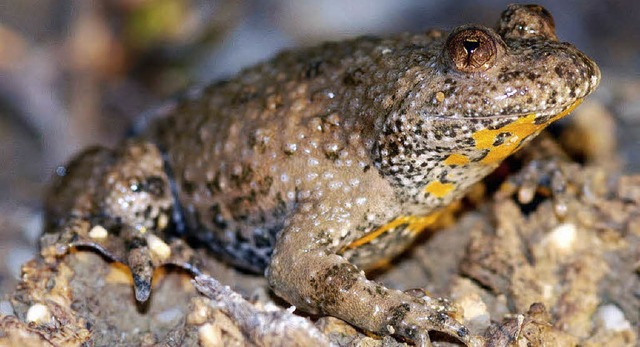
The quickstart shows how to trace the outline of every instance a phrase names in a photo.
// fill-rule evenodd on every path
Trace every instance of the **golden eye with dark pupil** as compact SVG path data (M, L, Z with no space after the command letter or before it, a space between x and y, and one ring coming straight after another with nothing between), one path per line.
M479 29L465 29L451 35L447 41L446 48L448 57L453 68L462 72L479 72L484 71L492 66L496 55L496 44L493 38L487 33Z

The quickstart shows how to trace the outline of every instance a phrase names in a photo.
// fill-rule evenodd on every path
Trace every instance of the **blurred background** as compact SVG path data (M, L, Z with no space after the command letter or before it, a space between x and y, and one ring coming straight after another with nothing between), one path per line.
M510 1L376 0L9 0L0 0L0 293L11 291L20 273L20 264L33 257L41 228L41 198L48 179L57 166L83 147L93 144L112 145L123 137L135 116L188 87L231 76L244 67L268 58L284 48L312 45L327 40L338 40L365 34L383 35L403 31L419 31L431 28L449 28L470 22L492 26ZM640 172L640 2L630 0L572 1L539 1L554 15L558 37L574 44L597 61L603 71L603 82L593 98L597 112L614 120L618 130L607 130L616 141L627 172Z

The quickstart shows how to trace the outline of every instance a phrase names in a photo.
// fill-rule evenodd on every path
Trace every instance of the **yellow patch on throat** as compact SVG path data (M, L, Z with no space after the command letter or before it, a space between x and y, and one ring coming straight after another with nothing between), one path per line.
M442 162L446 165L451 166L455 165L458 166L467 165L470 161L468 157L464 155L455 153L450 155Z
M441 198L445 196L451 192L455 187L456 186L452 183L443 183L439 181L433 181L428 184L427 184L425 188L425 192L429 193L435 196L436 197Z
M405 225L409 231L416 234L422 231L436 222L442 213L442 211L440 211L424 216L399 216L388 223L380 227L345 246L339 253L342 253L347 250L357 248L372 241L385 233Z
M485 157L480 162L484 164L494 164L499 162L518 149L523 140L530 135L539 132L551 123L569 114L581 103L582 99L579 99L562 112L552 117L544 123L539 124L535 124L536 114L530 114L504 126L498 129L484 129L476 132L472 136L475 141L476 148L480 150L488 149L489 151ZM498 139L500 144L494 145ZM498 136L504 136L499 140Z

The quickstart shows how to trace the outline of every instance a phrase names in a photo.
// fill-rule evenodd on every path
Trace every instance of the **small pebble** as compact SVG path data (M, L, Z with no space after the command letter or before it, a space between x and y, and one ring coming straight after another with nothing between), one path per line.
M209 314L208 309L206 305L199 303L201 304L196 304L194 309L190 312L187 318L188 325L189 324L195 325L199 325L203 324L207 321L208 315Z
M210 323L208 323L203 325L198 329L198 333L200 342L200 345L205 347L222 346L222 338L220 329L215 327Z
M26 322L33 322L38 324L42 323L46 323L50 321L51 317L49 310L45 305L41 304L33 304L28 310L26 316Z
M97 239L103 239L107 238L108 234L108 232L104 227L100 225L97 225L92 228L91 229L88 234L90 238Z
M614 331L615 332L619 332L627 330L631 330L631 326L630 322L626 319L623 313L618 306L611 304L607 304L609 305L604 305L598 308L595 315L596 319L601 322L605 329Z
M464 319L470 327L469 328L475 331L481 331L487 328L491 323L490 314L486 305L477 293L470 293L457 300L457 302L463 309L464 315Z
M162 260L168 259L171 255L171 249L165 242L155 235L149 234L147 237L147 241L150 251L160 258Z
M558 250L565 252L570 252L573 248L574 245L577 238L577 229L575 225L571 223L564 223L559 225L550 232L547 236L547 241L551 247L552 246Z

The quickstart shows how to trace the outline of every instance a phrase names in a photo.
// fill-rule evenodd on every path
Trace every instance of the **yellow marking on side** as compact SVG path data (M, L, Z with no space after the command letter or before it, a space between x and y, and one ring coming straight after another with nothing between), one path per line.
M407 225L406 228L413 233L418 233L435 223L443 211L438 211L438 212L430 214L426 216L400 216L388 223L382 226L354 241L342 249L339 253L341 253L348 249L353 249L368 243L389 231L397 228L403 225Z
M442 162L446 165L450 166L457 165L459 166L468 164L470 161L468 157L464 155L455 153L450 155Z
M494 164L499 162L518 149L520 144L527 136L540 131L553 122L571 113L583 100L579 99L562 112L549 119L547 122L540 124L534 124L536 114L530 114L502 127L498 129L485 129L478 131L472 135L476 144L476 148L482 150L488 148L489 152L480 162L484 164ZM497 146L493 146L497 136L503 133L510 133L509 137L505 138L501 144Z
M456 186L452 183L443 183L439 181L431 181L425 188L425 192L427 192L439 198L441 198L445 196L452 191L455 187Z

